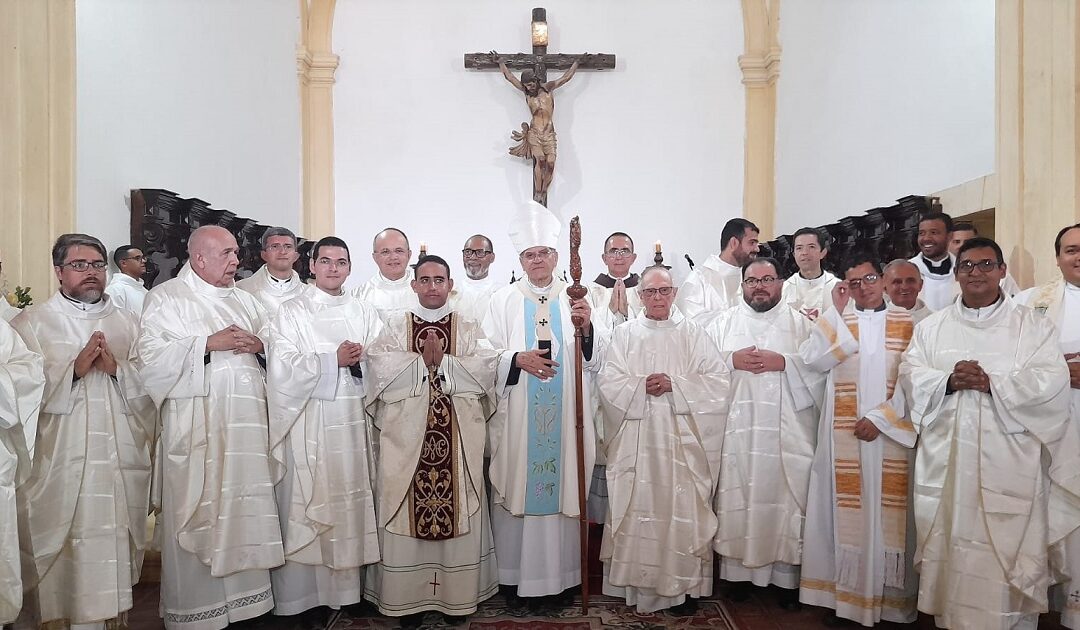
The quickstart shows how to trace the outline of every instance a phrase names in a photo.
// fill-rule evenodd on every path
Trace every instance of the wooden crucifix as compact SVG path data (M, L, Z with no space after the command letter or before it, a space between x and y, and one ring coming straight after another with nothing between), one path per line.
M511 131L511 136L518 144L508 150L511 155L533 160L533 200L546 206L556 158L556 136L553 123L554 102L552 92L569 81L579 69L599 70L615 68L615 54L551 54L547 53L548 29L545 8L534 8L532 12L532 54L522 53L503 55L496 52L464 54L464 62L467 69L499 69L510 83L525 94L532 120L521 124L521 131ZM567 70L560 78L551 82L547 81L547 68ZM522 70L520 78L514 76L511 70Z

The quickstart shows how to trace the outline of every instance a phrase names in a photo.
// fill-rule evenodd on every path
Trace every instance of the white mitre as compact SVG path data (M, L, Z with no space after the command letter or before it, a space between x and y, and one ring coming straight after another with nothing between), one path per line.
M557 249L562 226L560 217L544 206L534 201L530 201L516 212L510 223L509 236L515 249L519 254L530 248L540 246Z

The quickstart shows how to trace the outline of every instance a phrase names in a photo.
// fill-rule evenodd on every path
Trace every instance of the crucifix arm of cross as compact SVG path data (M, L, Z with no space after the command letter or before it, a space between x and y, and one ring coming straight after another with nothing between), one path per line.
M518 79L508 68L503 57L498 54L494 49L490 53L493 59L497 61L499 68L506 80L519 90L524 91L524 87Z
M545 87L549 92L564 85L572 79L578 68L580 63L578 59L575 60L569 69L559 79L547 83Z

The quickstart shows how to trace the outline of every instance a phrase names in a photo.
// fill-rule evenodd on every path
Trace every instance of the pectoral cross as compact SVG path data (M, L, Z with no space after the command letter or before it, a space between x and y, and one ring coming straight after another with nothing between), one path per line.
M510 149L511 155L533 160L533 200L546 206L548 190L552 179L556 157L556 140L552 117L554 108L552 91L568 82L579 69L598 70L615 68L615 56L610 54L547 54L548 26L545 8L533 8L531 30L533 54L521 53L501 55L493 51L486 53L468 53L463 57L467 69L500 69L507 80L516 88L524 93L531 115L531 122L521 124L521 131L511 132L511 137L519 143ZM548 68L567 70L558 80L547 82L547 72ZM522 71L520 78L514 76L510 69Z

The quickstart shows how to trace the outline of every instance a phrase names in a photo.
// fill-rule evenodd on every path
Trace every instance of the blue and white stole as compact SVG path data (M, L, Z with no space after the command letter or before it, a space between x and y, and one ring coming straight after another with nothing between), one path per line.
M526 373L527 393L527 466L525 514L532 516L558 514L561 510L560 496L562 463L563 377L567 365L563 358L561 310L558 304L559 295L565 288L565 282L554 280L545 296L536 294L525 281L514 283L524 296L524 322L526 346L530 349L550 348L549 357L561 365L553 378L540 379Z

